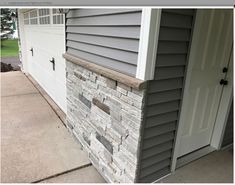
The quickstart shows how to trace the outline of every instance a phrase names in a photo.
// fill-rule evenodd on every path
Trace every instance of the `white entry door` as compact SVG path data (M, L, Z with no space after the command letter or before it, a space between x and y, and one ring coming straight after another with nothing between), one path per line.
M188 70L182 108L181 119L181 132L178 156L179 157L201 148L210 144L211 139L222 92L223 87L220 83L220 80L225 78L227 72L223 72L223 68L228 67L232 44L233 19L232 10L212 9L204 10L198 10L195 27L195 31L193 36L192 47L190 53Z
M65 30L64 23L62 15L55 14L53 9L35 9L25 13L28 13L29 20L28 24L24 24L24 28L26 44L27 62L29 74L33 76L33 77L42 87L50 96L62 110L66 113L66 71L65 60L62 56L63 53L65 53ZM29 17L33 14L33 18Z

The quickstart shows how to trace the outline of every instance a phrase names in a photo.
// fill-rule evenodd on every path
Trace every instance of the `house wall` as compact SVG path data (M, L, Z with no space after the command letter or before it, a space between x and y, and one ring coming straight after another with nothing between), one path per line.
M141 144L140 165L138 172L138 182L152 182L165 175L170 173L170 169L176 135L177 126L179 118L179 113L181 105L182 95L184 84L184 80L186 73L187 58L188 58L190 42L192 33L192 29L194 22L194 15L195 11L190 9L176 9L172 10L168 9L162 9L160 28L156 61L155 75L154 80L149 81L146 92L146 101L144 113L142 135L143 139Z
M137 63L139 44L140 29L141 19L141 9L73 9L68 12L66 22L66 32L67 36L66 39L67 53L85 59L89 61L115 70L133 76L136 74Z
M228 145L233 143L233 102L230 107L229 116L228 114L227 122L224 134L222 145L222 147L224 147Z
M172 154L178 121L186 68L192 29L194 21L194 10L162 10L156 62L155 75L154 79L147 82L143 89L136 89L112 79L112 76L106 77L98 72L91 69L92 63L96 64L135 76L134 73L130 74L120 60L123 56L117 55L119 49L113 50L116 54L118 60L111 59L109 65L106 65L105 61L108 57L103 53L112 47L117 46L120 38L116 38L118 42L111 42L109 47L101 45L107 44L106 39L107 35L97 36L86 34L97 30L95 25L103 23L98 18L106 19L108 16L114 17L118 16L118 22L125 20L129 24L133 17L129 17L130 14L140 14L140 12L131 12L125 13L121 11L119 14L106 10L104 11L84 9L82 10L72 10L67 16L66 26L67 34L67 59L66 63L67 79L67 126L86 149L93 164L108 182L152 182L169 173L171 164ZM85 42L95 42L87 44L88 48L82 52L80 41L76 41L71 51L71 43L69 39L69 29L76 30L77 38L83 39L84 34L88 38ZM112 25L112 27L105 25L103 34L107 33L111 36L120 32L120 23L116 26ZM84 21L80 21L82 15L87 15L89 19L89 24L92 22L93 26L86 26ZM99 43L98 49L99 55L92 53L88 49L95 45ZM117 69L109 66L118 61L120 68ZM130 32L122 32L123 37L129 35ZM87 58L85 54L89 53L92 58ZM101 14L107 13L107 15L98 16L99 12ZM99 60L101 54L104 60ZM116 24L115 19L111 24ZM107 27L109 27L109 32L106 31ZM92 21L97 19L97 23ZM80 59L80 63L75 61ZM120 18L121 15L125 17Z
M67 55L76 58L84 63L102 66L104 71L109 69L114 70L110 78L100 73L99 69L96 72L87 66L89 65L81 66L72 60L67 58L66 64L67 92L67 126L72 133L76 136L79 141L86 150L92 163L108 182L135 182L137 169L141 127L145 94L145 89L139 89L127 84L121 83L122 79L117 80L113 80L114 73L121 72L120 76L128 74L129 78L135 79L130 76L135 76L138 56L141 13L141 9L77 9L70 10L66 17L66 51ZM93 69L98 67L93 66Z
M74 62L66 61L67 79L67 126L80 142L87 152L92 163L108 182L134 182L136 177L136 172L138 160L138 152L140 140L141 139L140 134L142 119L142 110L145 90L136 90L128 86L101 75L83 67L73 63Z

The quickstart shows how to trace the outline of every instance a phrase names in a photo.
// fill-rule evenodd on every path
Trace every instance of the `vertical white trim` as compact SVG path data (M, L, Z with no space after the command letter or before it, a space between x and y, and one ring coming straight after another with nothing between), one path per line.
M50 21L50 25L53 26L53 12L52 8L49 9Z
M228 117L230 111L230 107L233 99L233 53L231 53L228 71L226 79L228 80L228 85L224 86L221 98L219 107L216 118L215 124L211 141L211 146L217 149L218 151L221 147L223 138L226 125Z
M20 42L21 58L22 66L21 68L24 73L28 73L30 71L28 71L27 54L26 41L25 37L24 24L24 14L20 8L18 11L18 19L19 29L18 33L19 33Z
M156 56L158 40L160 24L161 13L161 9L143 8L142 11L141 27L140 34L139 48L138 59L137 65L136 78L143 80L150 80L154 78L155 65L156 61Z

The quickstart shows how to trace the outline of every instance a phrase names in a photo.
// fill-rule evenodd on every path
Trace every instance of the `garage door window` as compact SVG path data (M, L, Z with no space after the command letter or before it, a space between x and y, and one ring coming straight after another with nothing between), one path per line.
M34 10L30 12L30 24L38 24L38 14L37 10Z
M53 24L63 24L64 23L64 19L63 14L59 13L59 10L58 9L54 9L52 10L53 16Z
M50 9L39 9L39 23L42 24L50 24Z
M59 9L36 9L26 12L23 14L24 18L24 24L27 25L51 25L55 24L53 25L63 25L64 23L64 14L60 13Z
M27 13L24 13L24 24L27 25L29 24L29 12L25 12Z

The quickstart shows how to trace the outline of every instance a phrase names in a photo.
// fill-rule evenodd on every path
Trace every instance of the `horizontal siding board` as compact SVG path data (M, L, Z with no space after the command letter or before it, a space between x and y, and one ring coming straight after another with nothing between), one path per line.
M67 36L67 40L75 41L80 42L96 45L108 47L123 50L130 51L138 53L139 45L139 40L137 39L130 39L110 37L104 36L86 35L82 34L78 34L68 33Z
M78 50L72 48L68 48L66 52L72 55L86 60L108 68L113 69L120 72L127 74L131 76L135 76L136 70L136 66L134 65L129 64L107 58L90 53ZM119 71L118 69L120 68L121 70ZM93 62L94 61L96 62Z
M75 9L70 11L66 14L66 18L82 17L97 16L104 15L117 14L131 12L136 12L141 10L139 9Z
M179 89L175 89L175 90L166 91L157 93L149 94L148 97L147 104L150 105L157 104L165 102L174 101L172 100L177 100L181 99L181 95L182 91Z
M156 165L151 165L153 166L146 167L146 169L144 169L140 175L140 178L147 176L156 172L157 171L158 171L168 166L170 166L170 159L166 159L160 162Z
M186 54L188 50L188 43L186 42L181 42L165 41L160 41L158 44L158 54Z
M179 101L177 100L178 101L174 101L158 104L149 106L147 109L146 114L147 117L156 115L161 114L165 114L163 113L175 111L179 109Z
M175 135L174 136L174 132L168 132L170 133L165 133L161 135L157 135L154 137L152 137L148 139L146 139L145 143L143 145L143 149L147 149L154 146L164 143L168 141L169 141L173 140Z
M169 158L171 157L171 150L166 150L168 151L165 151L159 154L146 159L142 161L141 160L142 165L141 168L143 168L143 169L147 167L151 166L159 162Z
M174 78L183 77L185 72L185 67L183 66L176 66L172 67L158 67L158 69L156 73L155 72L155 77L153 77L157 80L166 79Z
M150 81L149 89L149 93L160 92L169 90L178 89L183 87L183 78L176 78L174 79L158 80L156 80Z
M141 21L142 9L71 9L66 16L66 49L68 53L88 61L117 71L135 77L137 65L139 46L139 42Z
M180 9L164 9L164 12L169 13L175 14L186 15L193 16L194 14L194 9L182 9L184 10Z
M67 26L66 31L68 33L74 33L90 35L96 35L113 37L126 38L135 39L139 39L140 31L140 27L133 27L129 26L121 27L110 27L106 26L85 27L81 27L77 26L75 27L71 26Z
M67 41L67 47L75 48L79 50L86 51L90 52L91 53L109 58L125 62L130 64L137 65L137 57L138 57L137 53L124 51L122 50L118 50L101 46L97 46L95 45L78 42L70 41L71 40Z
M149 182L153 182L160 178L161 177L162 177L170 173L170 166L169 166L167 167L166 167L145 177L140 178L139 182L145 183Z
M157 135L159 136L166 133L174 131L176 128L176 121L168 123L153 127L149 128L146 128L145 132L144 139L148 139L153 137Z
M190 39L190 33L191 35L190 29L185 29L181 30L183 29L172 28L174 29L170 28L164 27L166 28L161 28L159 34L159 40L162 41L189 41Z
M151 117L146 118L146 123L145 127L147 128L152 127L163 124L174 121L176 121L178 117L178 110L176 111L170 112L158 115L155 115Z
M126 26L124 25L131 26L139 26L141 23L141 12L136 12L132 13L108 15L100 16L89 17L77 18L73 18L67 19L67 20L66 24L69 26L98 26L96 25L103 26Z
M187 28L187 29L192 27L192 21L193 17L191 16L176 14L166 12L162 11L161 17L161 21L160 26L166 27L181 28Z
M163 143L159 145L153 147L146 150L143 150L142 153L142 159L145 159L151 157L160 153L167 150L172 149L173 145L173 141L168 141L170 142Z
M182 66L186 65L187 55L183 54L173 54L169 55L165 54L159 54L156 59L157 63L156 61L156 68L161 67L178 66Z

